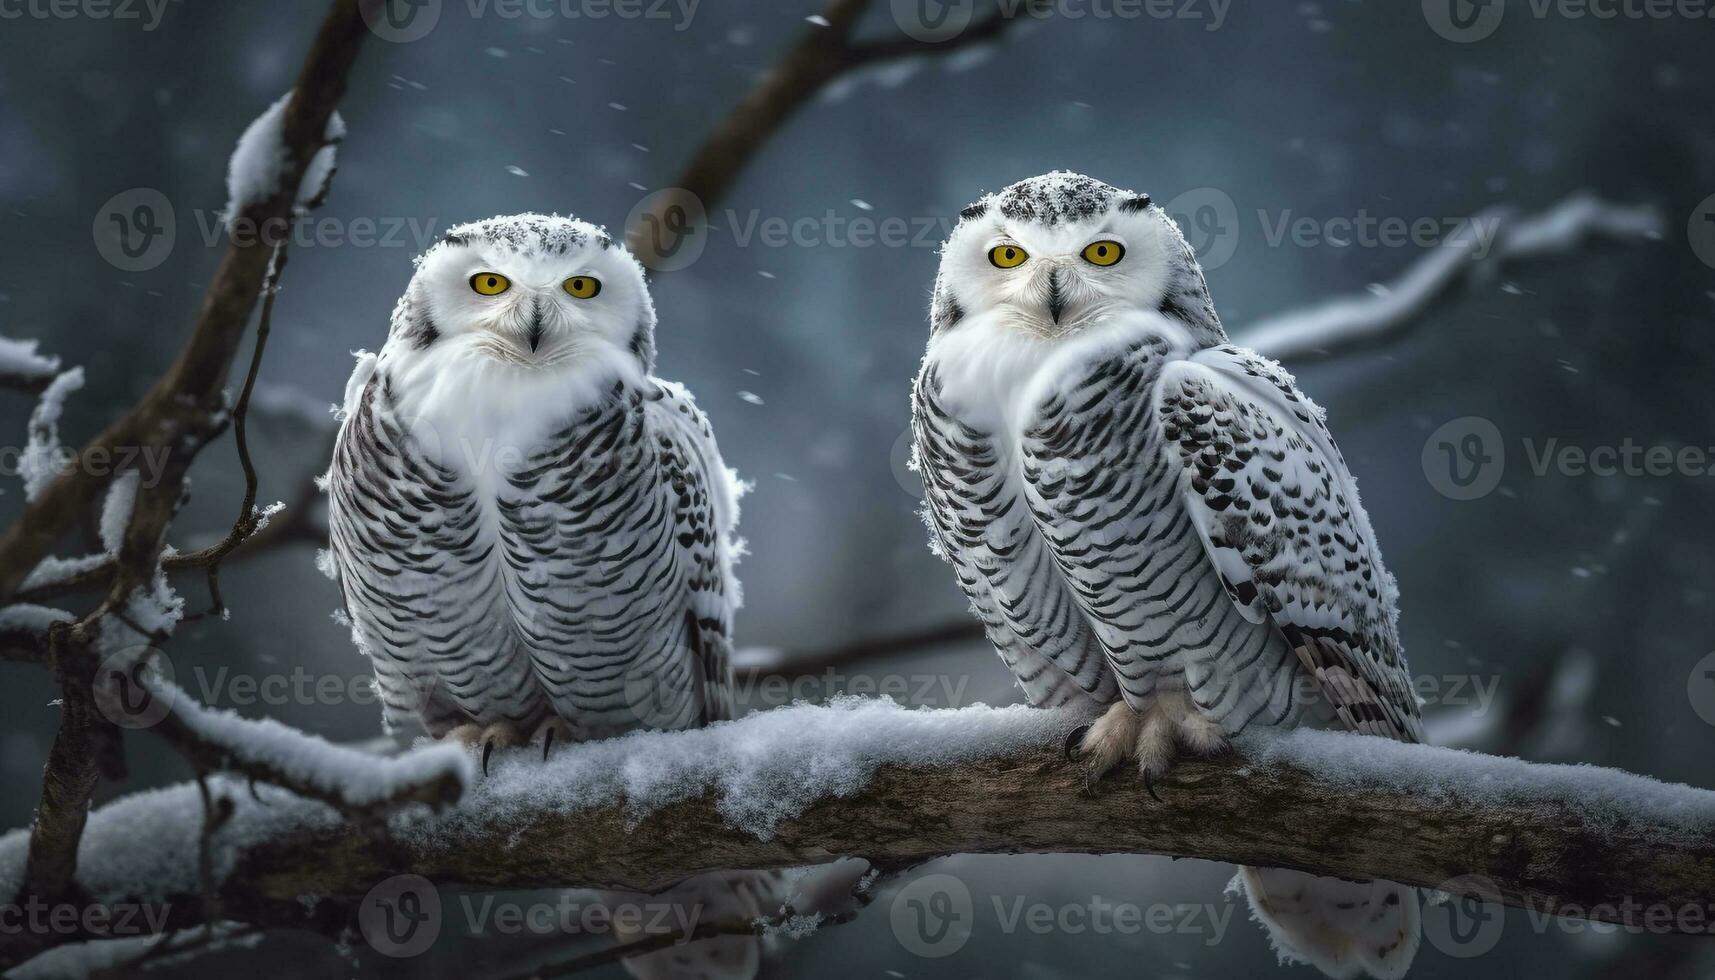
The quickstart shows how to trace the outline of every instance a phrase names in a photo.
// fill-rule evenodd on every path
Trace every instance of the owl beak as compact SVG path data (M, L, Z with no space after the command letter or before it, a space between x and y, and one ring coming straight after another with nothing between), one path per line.
M1058 268L1050 271L1049 282L1048 309L1054 323L1058 324L1066 305L1066 298L1061 279L1062 272Z
M527 337L532 355L537 352L544 333L544 314L539 302L533 306L533 316L528 328Z

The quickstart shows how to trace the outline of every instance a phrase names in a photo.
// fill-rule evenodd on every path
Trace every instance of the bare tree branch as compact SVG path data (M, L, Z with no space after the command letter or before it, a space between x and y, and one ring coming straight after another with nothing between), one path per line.
M894 58L948 53L961 47L995 40L1014 19L1000 10L971 25L955 37L936 44L904 38L862 43L852 40L859 20L870 7L870 0L832 0L813 24L746 96L707 136L668 194L664 195L626 231L629 247L646 262L655 254L649 239L651 228L666 222L669 210L695 200L700 210L724 196L741 171L796 111L809 102L832 80L855 69Z

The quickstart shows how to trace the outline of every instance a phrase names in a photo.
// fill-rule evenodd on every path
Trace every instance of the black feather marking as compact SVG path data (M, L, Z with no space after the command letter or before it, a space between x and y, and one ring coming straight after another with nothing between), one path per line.
M1129 213L1141 212L1152 206L1152 200L1149 194L1141 194L1122 201L1118 206L1118 210Z

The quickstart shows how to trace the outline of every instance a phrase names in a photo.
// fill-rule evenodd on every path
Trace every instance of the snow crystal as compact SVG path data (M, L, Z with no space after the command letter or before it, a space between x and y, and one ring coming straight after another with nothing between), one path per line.
M256 533L266 529L272 520L274 518L285 511L287 505L281 500L270 504L253 508L253 515L256 521L255 528Z
M75 367L58 375L43 393L29 420L27 444L18 462L19 473L24 485L26 500L33 501L39 492L59 475L64 461L59 434L59 425L66 397L83 387L85 381L82 367Z
M228 232L232 234L237 220L245 209L277 192L290 161L284 141L284 126L286 111L292 96L288 93L252 122L241 137L229 161L227 181L228 201L224 213ZM328 144L319 150L306 168L297 192L296 203L301 207L319 195L326 185L336 164L336 143L346 135L345 123L336 111L330 117L323 137Z

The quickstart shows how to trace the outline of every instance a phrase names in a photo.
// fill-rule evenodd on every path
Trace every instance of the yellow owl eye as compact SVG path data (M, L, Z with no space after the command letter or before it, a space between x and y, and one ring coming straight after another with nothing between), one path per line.
M1125 253L1124 245L1112 240L1105 240L1092 243L1085 247L1081 256L1087 261L1098 266L1112 266L1121 260Z
M489 272L480 272L470 278L470 284L473 290L479 294L486 296L494 296L499 295L507 291L511 284L508 278L497 273Z
M596 296L601 291L601 282L593 276L576 276L566 280L563 284L565 291L575 298L586 299Z
M998 268L1007 269L1015 268L1024 263L1028 258L1028 254L1021 248L1015 245L1005 244L996 246L989 251L988 256L992 264Z

